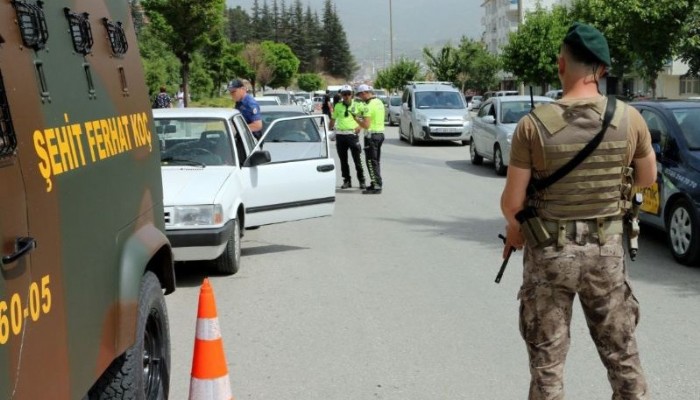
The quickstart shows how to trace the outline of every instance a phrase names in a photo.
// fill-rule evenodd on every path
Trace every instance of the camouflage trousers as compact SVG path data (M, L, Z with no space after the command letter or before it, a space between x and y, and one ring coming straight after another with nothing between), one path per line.
M563 376L565 360L570 343L570 327L574 297L578 293L589 330L608 375L613 393L612 400L626 400L649 399L647 384L641 366L634 332L639 318L639 306L628 282L624 265L624 254L621 235L609 235L604 245L599 244L596 236L585 234L567 238L566 245L560 248L555 245L541 249L524 248L524 280L518 296L520 300L520 332L525 341L530 362L531 381L529 395L529 400L564 400ZM586 225L582 223L581 231L586 231Z

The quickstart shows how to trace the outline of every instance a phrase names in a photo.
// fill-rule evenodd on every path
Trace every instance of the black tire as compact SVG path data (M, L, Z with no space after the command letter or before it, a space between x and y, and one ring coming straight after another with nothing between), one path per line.
M675 202L672 206L666 222L667 239L673 256L679 263L690 266L697 266L700 262L700 246L697 245L699 234L698 218L694 207L687 199L681 198Z
M399 121L398 125L399 137L400 141L401 141L405 140L403 130L402 132L401 126L401 122Z
M170 342L167 310L163 290L157 277L153 272L146 272L141 280L136 337L136 343L112 363L87 394L90 400L129 399L160 400L168 400L169 392L170 366Z
M504 164L502 152L500 146L496 145L494 149L494 157L493 155L494 168L497 175L502 176L506 175L507 171L507 166Z
M226 275L232 275L238 272L240 266L241 250L241 234L239 220L235 219L233 222L233 228L231 234L228 239L226 247L224 251L214 262L215 267L217 272Z
M415 146L417 143L417 142L414 137L414 130L412 125L409 126L409 131L408 142L411 146Z
M483 157L476 152L476 148L475 146L474 139L472 138L469 143L470 151L470 156L472 164L477 165L481 165L483 162Z

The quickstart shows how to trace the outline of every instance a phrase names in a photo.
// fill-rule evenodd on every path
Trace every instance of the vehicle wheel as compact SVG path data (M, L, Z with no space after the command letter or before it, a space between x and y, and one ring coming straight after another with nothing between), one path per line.
M504 163L502 153L500 146L496 145L494 149L494 154L493 159L494 163L494 167L496 174L502 176L506 175L507 167Z
M411 124L409 127L409 134L408 141L411 146L415 146L416 145L416 141L414 137L414 132L413 127Z
M481 165L483 162L483 157L476 152L476 149L474 139L472 138L469 143L470 151L470 156L472 164L477 165Z
M158 279L154 273L149 271L145 273L141 281L136 338L136 343L112 363L87 394L90 400L125 399L166 400L169 395L170 363L170 342L167 310L162 288Z
M700 261L700 246L694 245L697 242L699 233L698 220L695 209L692 204L685 199L678 199L672 206L667 222L667 238L674 258L680 263L686 265L697 265Z
M214 262L217 272L227 275L232 275L238 272L240 264L241 250L241 234L239 220L235 219L233 222L233 228L224 251Z
M400 141L405 140L404 135L404 134L401 128L401 124L399 120L398 126L399 136Z

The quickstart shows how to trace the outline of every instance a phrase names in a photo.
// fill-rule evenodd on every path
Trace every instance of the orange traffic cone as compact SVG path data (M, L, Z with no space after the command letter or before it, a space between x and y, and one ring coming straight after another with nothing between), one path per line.
M217 314L213 291L206 277L200 289L196 330L189 396L189 400L233 400L231 389Z

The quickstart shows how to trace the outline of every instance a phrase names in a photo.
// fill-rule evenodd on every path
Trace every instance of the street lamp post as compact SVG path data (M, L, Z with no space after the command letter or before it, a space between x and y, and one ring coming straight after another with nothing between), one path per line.
M393 46L393 30L392 9L392 0L389 0L389 18L390 48L390 66L393 66L394 61Z

